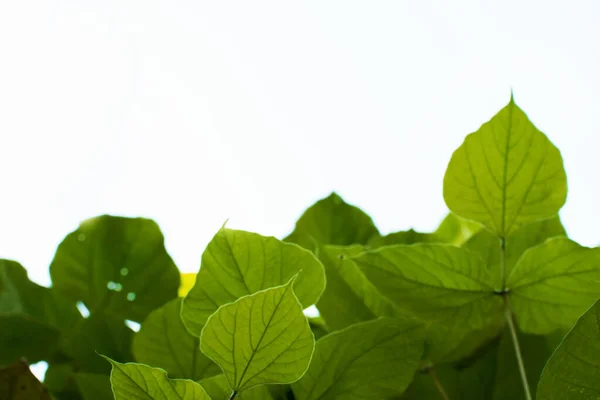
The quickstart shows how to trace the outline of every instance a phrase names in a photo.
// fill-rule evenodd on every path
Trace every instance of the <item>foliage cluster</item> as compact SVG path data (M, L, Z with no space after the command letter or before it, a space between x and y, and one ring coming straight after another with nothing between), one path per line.
M14 261L0 260L0 364L9 365L0 370L0 400L33 399L81 400L132 399L358 400L363 399L533 399L600 399L600 248L585 248L568 238L558 215L567 197L566 175L559 150L536 128L511 98L509 104L474 133L469 134L452 156L444 178L443 195L450 212L435 232L423 233L411 230L382 235L367 214L333 194L308 208L297 222L294 231L283 240L222 227L205 249L194 286L180 294L181 274L166 251L158 225L148 219L102 216L85 221L60 244L50 267L52 287L46 289L30 281L24 268ZM49 365L42 387L31 374L22 360L32 363L45 360ZM320 317L307 318L304 309L316 304ZM129 320L142 324L138 333L129 328Z

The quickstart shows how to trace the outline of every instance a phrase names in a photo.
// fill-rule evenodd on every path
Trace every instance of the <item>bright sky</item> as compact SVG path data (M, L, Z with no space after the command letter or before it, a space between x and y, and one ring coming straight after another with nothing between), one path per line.
M562 151L569 179L569 199L561 215L571 236L586 245L599 245L600 161L600 1L295 1L152 1L148 0L58 1L0 1L0 257L21 261L36 282L49 283L47 268L58 243L84 219L104 213L154 218L164 231L168 250L183 271L196 271L205 245L228 217L228 226L281 237L288 233L305 207L334 190L369 213L383 232L411 228L433 230L447 211L442 196L442 179L448 159L467 133L475 130L508 102L512 86L517 102Z

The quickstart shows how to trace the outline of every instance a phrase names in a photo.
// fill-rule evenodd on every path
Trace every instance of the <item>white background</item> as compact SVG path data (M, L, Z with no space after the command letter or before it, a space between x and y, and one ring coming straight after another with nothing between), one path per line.
M228 217L228 226L281 237L288 233L305 207L334 190L369 213L383 232L410 228L433 230L447 211L442 196L442 179L448 159L467 133L475 130L508 102L512 86L517 102L562 151L569 179L569 198L562 215L570 236L588 246L600 243L599 183L600 159L600 2L596 1L352 1L152 1L148 0L58 1L0 0L0 257L21 261L35 281L49 283L47 268L59 241L85 218L105 213L153 218L162 226L169 252L183 271L196 271L205 245Z

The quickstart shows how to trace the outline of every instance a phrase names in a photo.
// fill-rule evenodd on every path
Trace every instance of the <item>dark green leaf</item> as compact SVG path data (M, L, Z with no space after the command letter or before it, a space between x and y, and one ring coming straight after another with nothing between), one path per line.
M92 313L100 311L127 319L141 322L154 309L177 296L180 278L177 268L165 250L163 237L158 226L151 220L139 218L135 219L107 216L102 216L84 221L77 230L69 234L59 246L50 268L53 285L57 290L75 300L82 300Z
M370 320L382 316L394 316L401 313L387 298L382 295L366 277L350 257L356 256L365 250L361 245L347 246L325 246L320 253L320 258L325 267L327 278L327 286L317 305L318 310L325 320L329 328L335 330L342 329L353 324Z
M537 395L537 400L596 400L600 398L600 300L583 315L579 319L549 360L544 370L538 386Z
M378 235L378 231L370 217L359 208L346 203L338 194L332 193L331 195L317 202L306 210L299 219L294 230L284 241L295 243L314 252L319 247L326 244L341 245L366 244L371 237Z
M261 291L255 294L243 297L233 303L220 307L218 311L210 317L202 332L201 341L201 350L222 368L233 390L240 392L260 384L275 383L290 383L300 378L308 367L314 348L314 338L300 304L292 289L293 279L285 285Z
M292 243L285 243L273 237L266 237L250 232L226 229L221 229L210 242L203 254L201 267L194 286L184 300L182 317L187 329L193 334L199 337L203 326L208 318L222 305L232 302L244 296L272 287L284 284L297 274L299 275L294 284L294 291L303 306L307 307L317 302L325 286L324 268L312 253Z
M122 364L106 358L112 365L112 369L110 379L113 393L116 400L146 399L165 400L210 400L210 398L199 384L190 380L168 379L165 371L157 368L152 368L142 364L132 363Z
M59 343L61 332L70 329L81 317L74 304L56 294L53 290L37 285L29 280L25 269L19 263L0 259L0 364L12 363L21 357L26 357L29 362L34 362L44 359L48 359L56 349Z
M523 111L516 105L511 97L510 103L488 122L482 125L479 130L467 136L463 144L454 153L448 166L444 180L444 198L449 208L458 215L481 223L498 237L508 237L522 225L556 215L566 200L567 188L566 176L560 152L541 131L534 126Z
M519 327L525 332L537 334L547 334L558 328L571 326L582 313L600 297L600 248L585 248L566 238L555 238L527 251L516 265L507 281L507 285L510 290L509 299Z
M180 317L182 298L171 301L160 308L152 312L143 323L141 329L134 337L132 350L135 358L138 362L165 369L171 378L182 378L191 379L196 381L206 377L212 376L220 373L220 368L204 355L200 350L200 343L198 338L190 334L186 329Z
M403 392L411 381L418 367L423 352L424 334L421 323L411 319L389 318L383 318L354 325L326 336L318 341L310 368L300 380L292 384L294 395L297 400L384 399Z
M109 376L107 375L84 373L76 373L75 376L76 383L80 391L83 400L112 400L114 399Z

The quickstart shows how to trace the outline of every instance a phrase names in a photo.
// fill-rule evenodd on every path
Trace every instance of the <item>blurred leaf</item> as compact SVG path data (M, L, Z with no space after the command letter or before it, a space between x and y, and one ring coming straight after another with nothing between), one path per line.
M292 289L294 278L285 285L269 289L241 298L233 303L220 307L218 311L210 317L202 332L201 341L201 350L222 368L233 390L240 392L261 384L276 383L280 384L293 382L301 377L307 369L311 359L314 347L314 338L300 304Z
M597 301L586 313L582 315L552 356L546 365L539 383L537 393L537 400L596 400L600 398L600 301Z
M567 181L560 152L541 131L532 124L526 115L514 102L511 95L510 103L475 132L467 136L464 142L453 154L444 177L444 198L449 208L458 215L481 223L498 237L508 237L522 225L556 215L565 202L567 191Z
M558 328L571 326L583 312L600 297L600 248L585 248L566 238L554 238L525 252L507 280L510 302L520 329L527 333L542 334L549 333Z
M216 400L221 399L225 400L229 398L232 392L226 376L223 373L203 380L199 382L211 398ZM266 385L262 385L246 390L243 394L237 397L241 400L273 400L273 399Z
M110 380L115 400L129 400L133 398L145 399L168 400L174 399L181 400L210 400L210 398L199 384L189 380L174 380L168 379L165 371L160 369L150 367L142 364L132 363L122 364L106 358L112 365L112 371L110 376Z
M508 276L524 252L530 248L540 244L552 237L567 235L558 216L545 220L531 223L522 227L509 237L506 240L505 260L506 276ZM493 276L498 288L501 286L500 251L500 240L490 232L486 230L480 230L465 243L464 247L480 254L486 263Z
M221 373L220 368L204 355L200 350L200 342L198 338L190 334L186 329L180 317L182 299L178 298L169 302L162 307L152 312L143 323L141 329L134 337L132 350L136 360L141 363L161 368L166 370L170 378L184 378L196 381L206 377L212 376Z
M329 328L335 330L342 329L356 323L370 320L382 316L393 316L401 313L392 303L378 291L376 287L368 280L350 257L355 256L364 251L363 246L356 245L352 246L324 246L320 254L320 258L325 267L327 278L327 286L317 305L318 310L325 320Z
M383 318L354 325L326 336L317 342L313 359L307 372L300 380L292 384L292 389L297 400L383 399L403 392L411 381L419 365L423 353L424 333L421 323L410 319Z
M464 244L472 235L482 230L481 224L461 218L450 212L444 219L440 225L434 233L438 237L445 243L448 243L460 246Z
M180 282L179 271L165 250L163 237L158 226L153 221L140 218L127 218L107 216L101 216L84 221L77 230L67 235L58 248L50 267L50 271L54 288L74 300L81 300L92 313L100 311L127 319L140 322L154 309L176 297Z
M366 252L352 258L377 289L398 307L426 321L435 322L433 328L429 329L426 353L429 360L434 362L460 356L454 352L468 339L469 345L475 348L495 333L488 328L498 325L503 320L501 296L495 295L491 276L480 258L475 254L464 249L448 245L436 244L418 244L389 246ZM478 338L475 334L482 330L482 337Z
M418 232L410 228L408 231L399 231L383 236L375 236L370 239L367 244L369 248L376 248L389 245L404 244L427 243L442 243L445 241L440 237L439 237L434 233L424 233Z
M370 238L379 234L371 218L359 208L346 203L339 195L333 193L328 197L318 201L304 212L297 222L294 230L284 241L295 243L314 252L320 246L328 244L339 245L366 244Z
M31 372L26 361L20 360L9 366L0 368L0 400L51 400L50 396L44 387Z
M182 273L181 276L181 285L180 285L178 293L179 297L185 297L193 287L195 284L197 273Z
M324 268L312 253L294 244L283 242L273 237L266 237L253 233L222 228L214 237L208 245L202 256L202 263L195 285L184 300L182 311L182 317L187 329L193 334L199 337L203 326L207 320L221 305L230 303L244 296L272 287L284 284L297 274L299 275L294 284L294 291L303 306L307 307L317 302L325 286Z
M102 373L109 374L110 366L97 354L102 354L123 362L132 361L131 346L133 331L127 327L122 319L100 314L92 314L87 318L80 321L64 339L62 345L63 351L71 358L76 370L80 372Z
M21 357L26 357L29 362L34 362L51 357L59 343L61 332L70 329L81 317L74 304L56 294L53 290L37 285L29 280L25 269L19 263L0 259L0 364L12 363Z
M76 373L75 376L76 383L80 391L83 400L112 400L114 399L109 376L107 375L84 373Z

